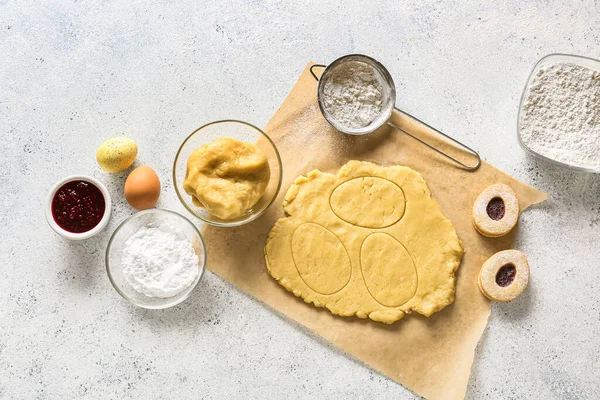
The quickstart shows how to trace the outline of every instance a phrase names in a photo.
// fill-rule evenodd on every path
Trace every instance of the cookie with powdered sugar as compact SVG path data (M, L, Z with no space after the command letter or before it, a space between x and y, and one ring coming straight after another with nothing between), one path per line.
M473 209L473 223L478 232L487 237L500 237L509 233L517 223L519 215L519 202L516 194L514 190L505 184L496 184L487 188L479 195L474 204Z
M503 302L507 302L512 300L519 296L527 287L530 275L529 266L526 256L521 252L517 250L505 250L495 254L486 261L481 268L478 281L480 290L487 298L493 301Z

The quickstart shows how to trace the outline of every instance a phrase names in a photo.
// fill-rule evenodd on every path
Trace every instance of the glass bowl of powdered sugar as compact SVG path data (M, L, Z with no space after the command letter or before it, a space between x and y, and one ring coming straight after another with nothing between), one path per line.
M120 224L113 234L108 244L105 261L109 279L116 290L121 296L140 307L151 309L161 309L174 306L187 299L200 280L205 269L206 259L205 245L198 228L185 217L173 211L157 209L151 209L136 213Z
M534 67L530 74L521 98L517 122L518 141L526 151L536 157L567 168L589 172L600 173L600 60L579 56L564 54L551 54L542 58Z

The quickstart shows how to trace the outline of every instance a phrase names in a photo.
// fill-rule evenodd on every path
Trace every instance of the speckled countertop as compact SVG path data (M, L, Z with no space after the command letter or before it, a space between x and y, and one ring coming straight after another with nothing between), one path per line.
M184 212L172 188L170 169L173 156L183 137L207 121L236 117L263 126L278 107L308 61L327 62L352 51L372 55L387 66L397 82L399 105L480 150L484 159L520 179L550 193L551 201L522 215L517 247L527 252L532 268L532 285L515 303L494 305L489 324L478 347L467 395L471 399L600 399L600 175L570 172L532 159L519 148L515 134L517 106L527 75L536 61L549 52L564 52L600 57L600 6L599 1L477 2L423 1L346 2L218 1L24 1L0 0L0 187L0 267L0 398L173 398L367 398L414 398L409 391L357 362L296 324L288 321L209 272L189 300L173 309L162 311L137 310L114 292L104 270L104 251L111 231L132 211L122 199L123 174L108 175L95 166L95 148L106 138L124 134L139 142L139 163L153 165L164 184L159 206ZM47 191L59 178L76 173L92 174L109 186L115 204L110 225L101 235L81 243L67 242L53 233L44 221L43 206Z

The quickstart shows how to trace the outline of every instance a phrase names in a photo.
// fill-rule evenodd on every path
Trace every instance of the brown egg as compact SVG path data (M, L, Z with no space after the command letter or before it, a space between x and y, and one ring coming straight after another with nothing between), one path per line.
M132 207L138 210L143 210L151 208L155 205L160 195L160 182L158 177L154 170L147 166L142 166L134 169L128 177L125 183L124 190L125 198Z

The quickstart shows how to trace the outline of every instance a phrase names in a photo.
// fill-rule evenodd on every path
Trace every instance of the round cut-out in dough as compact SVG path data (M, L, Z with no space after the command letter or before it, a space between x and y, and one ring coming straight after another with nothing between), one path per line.
M352 272L349 257L341 241L332 233L318 224L308 223L299 226L295 231L292 238L292 254L294 262L300 276L309 288L321 294L332 294L339 291L348 283Z
M388 307L397 307L402 305L412 298L417 288L417 273L411 256L402 244L388 234L382 233L374 233L366 238L361 249L361 267L365 283L371 295L381 304Z
M394 183L381 178L368 176L351 179L338 186L332 193L330 202L333 212L341 219L351 224L368 228L383 228L398 222L403 216L405 209L405 196L401 189Z
M454 302L455 272L462 259L463 249L452 223L444 217L421 175L407 167L399 166L383 167L368 162L350 161L334 175L316 170L297 178L287 191L283 204L288 217L280 218L270 231L264 251L268 273L290 292L317 307L323 307L340 316L355 316L391 324L414 311L427 317ZM342 203L364 198L363 182L372 182L370 195L376 202L360 201L348 206ZM366 215L386 215L391 217L375 219L368 219ZM358 219L350 209L357 210ZM383 226L379 228L368 228L364 226ZM400 189L395 191L387 183Z

